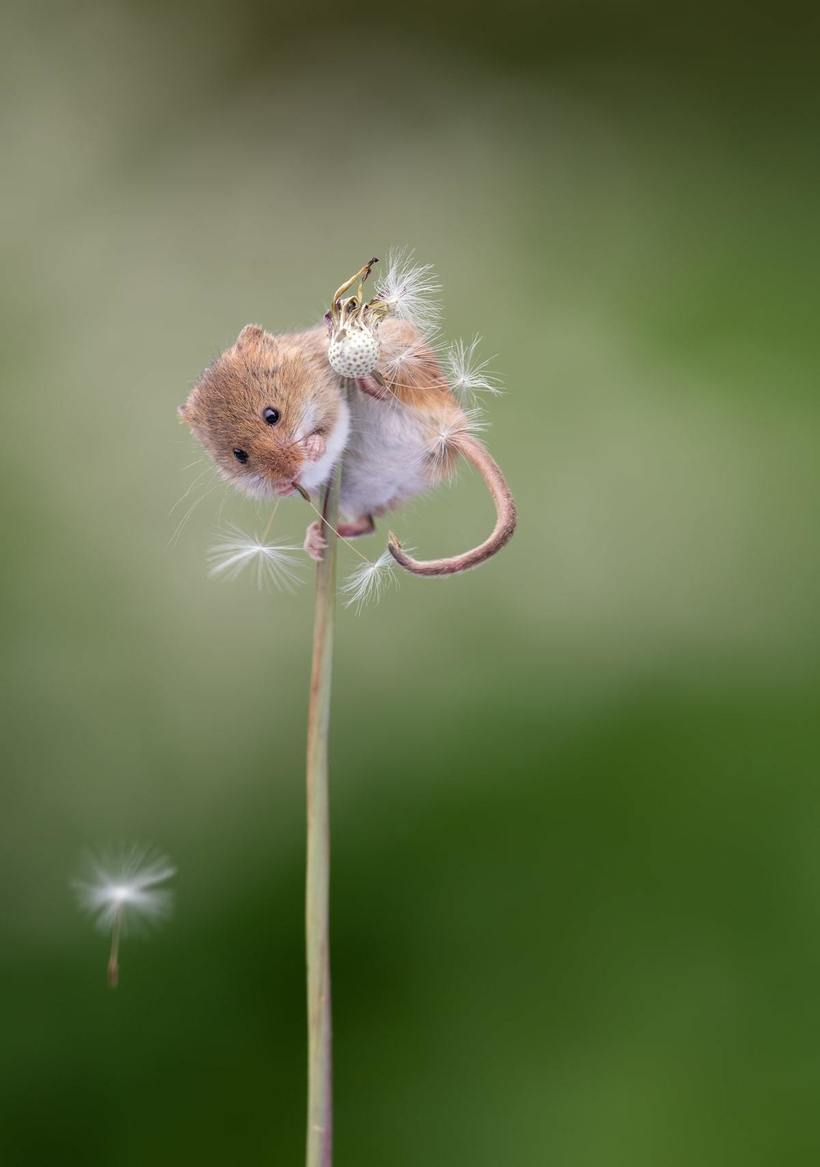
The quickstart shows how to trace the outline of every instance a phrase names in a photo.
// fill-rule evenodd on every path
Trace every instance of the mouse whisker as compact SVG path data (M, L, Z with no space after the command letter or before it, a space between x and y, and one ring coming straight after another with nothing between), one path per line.
M202 481L209 474L215 473L213 466L208 465L195 477L184 492L177 501L171 508L168 515L169 518L173 516L178 507L188 498L191 493Z
M169 541L169 545L173 546L177 543L187 523L202 501L221 485L221 481L217 480L201 495L190 505L180 520L174 532Z

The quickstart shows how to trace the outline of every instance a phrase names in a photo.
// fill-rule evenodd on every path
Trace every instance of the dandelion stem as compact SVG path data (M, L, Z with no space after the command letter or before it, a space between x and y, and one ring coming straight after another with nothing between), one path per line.
M332 1035L329 933L329 874L330 852L328 762L328 738L331 703L332 663L335 618L336 532L338 517L340 471L337 467L325 492L322 514L327 547L317 567L312 668L308 717L307 760L307 828L306 929L308 1037L308 1084L307 1167L332 1167Z
M113 989L118 986L119 976L119 965L118 958L119 946L124 910L124 905L121 904L115 914L112 927L112 936L110 954L107 969L107 978L109 987Z

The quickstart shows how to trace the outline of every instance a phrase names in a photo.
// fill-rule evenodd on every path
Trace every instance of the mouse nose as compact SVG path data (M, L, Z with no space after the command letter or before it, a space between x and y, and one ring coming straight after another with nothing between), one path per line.
M301 467L301 460L290 450L277 450L269 452L265 460L265 469L276 490L280 485L289 484L298 473Z

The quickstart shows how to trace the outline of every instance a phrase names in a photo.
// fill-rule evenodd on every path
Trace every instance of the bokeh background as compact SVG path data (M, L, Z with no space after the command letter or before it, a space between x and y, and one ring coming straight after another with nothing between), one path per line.
M820 868L818 310L816 15L781 7L511 0L492 12L462 0L403 7L200 3L7 4L0 35L2 492L3 774L0 798L0 1158L4 1164L139 1167L191 1163L299 1163L304 1133L303 746L311 619L310 571L295 596L207 579L206 551L221 520L260 530L268 513L217 486L174 412L201 369L250 320L283 330L317 320L334 286L365 259L402 243L436 265L445 291L447 340L480 333L509 391L489 404L490 442L520 499L521 530L506 552L482 571L443 583L403 578L377 608L340 614L333 741L333 916L338 1162L356 1167L809 1164L820 1156ZM152 840L178 862L176 920L152 938L125 941L120 991L105 990L106 941L75 910L69 884L85 849ZM425 555L457 550L484 534L492 518L482 486L469 474L394 518L392 526ZM311 514L294 502L277 512L275 534L299 541Z

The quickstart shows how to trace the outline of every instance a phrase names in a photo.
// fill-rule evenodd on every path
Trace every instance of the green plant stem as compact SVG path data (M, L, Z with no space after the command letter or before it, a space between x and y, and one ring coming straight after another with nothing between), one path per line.
M332 1167L333 1108L332 1093L332 1026L329 936L329 877L330 855L328 742L331 701L333 644L335 621L336 540L340 471L338 466L326 490L323 503L324 534L327 542L325 554L317 566L312 669L308 718L307 761L307 828L306 929L308 1037L308 1086L307 1167Z

